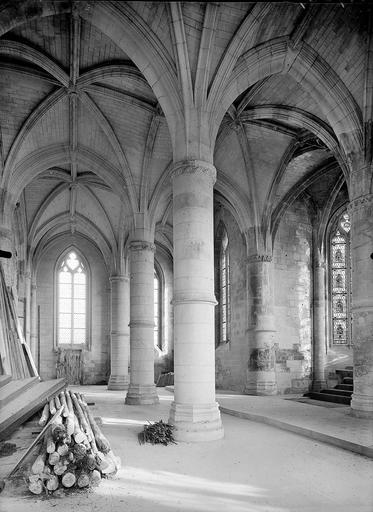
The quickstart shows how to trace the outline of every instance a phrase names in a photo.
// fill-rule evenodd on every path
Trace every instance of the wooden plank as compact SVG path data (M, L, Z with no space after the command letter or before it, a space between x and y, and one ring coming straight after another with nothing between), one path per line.
M5 385L12 380L12 376L10 375L0 375L0 388Z
M0 388L0 406L1 408L21 394L28 390L32 386L39 382L38 377L31 377L31 378L15 380L10 381L8 384Z
M39 382L34 385L28 390L20 396L13 400L0 410L0 440L7 439L8 434L36 412L42 408L48 400L61 392L66 387L66 383L65 379L56 379L54 380Z
M13 469L9 475L10 478L14 473L15 473L27 456L32 450L36 445L53 422L54 421L61 415L63 411L65 406L63 404L62 406L53 416L38 435L36 439L34 440Z

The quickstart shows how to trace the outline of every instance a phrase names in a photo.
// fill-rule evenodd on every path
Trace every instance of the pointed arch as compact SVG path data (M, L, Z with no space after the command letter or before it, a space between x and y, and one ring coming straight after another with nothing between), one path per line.
M57 64L44 53L31 47L23 43L16 41L2 39L0 42L0 54L2 54L11 57L21 58L38 66L60 82L61 86L68 87L69 83L69 78L66 72Z
M362 147L363 140L362 121L362 115L359 107L348 89L333 69L322 58L322 57L304 41L295 52L289 44L289 37L285 36L270 40L255 47L240 56L232 73L226 83L226 87L219 92L218 96L210 99L215 109L210 109L211 140L215 140L218 129L225 113L236 98L252 85L271 75L288 73L297 81L302 83L302 87L311 95L320 107L339 141L347 154L353 151L359 151Z
M58 258L55 265L54 276L54 339L55 349L62 348L78 348L85 347L90 348L91 336L90 337L91 279L91 271L87 260L80 250L74 244L65 250Z

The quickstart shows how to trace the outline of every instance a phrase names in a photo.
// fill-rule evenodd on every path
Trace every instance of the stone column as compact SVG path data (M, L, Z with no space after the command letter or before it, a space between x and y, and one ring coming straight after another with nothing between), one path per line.
M12 287L16 284L17 278L17 274L16 257L14 249L14 237L13 232L10 225L2 224L4 225L0 225L0 249L7 252L11 253L11 258L1 258L0 263L3 268L5 281L7 286Z
M111 289L111 330L110 334L111 344L111 371L108 386L108 390L124 390L128 389L129 378L128 373L129 351L129 279L122 275L110 277Z
M216 300L214 294L213 204L213 188L216 178L216 170L211 164L194 160L177 163L173 171L173 228L174 262L174 401L171 406L169 422L176 426L175 439L183 441L203 441L221 439L224 434L218 405L215 399L215 329L214 320Z
M37 321L38 323L37 314L37 286L34 277L31 281L31 286L30 309L30 347L32 355L34 359L35 364L37 367L38 353L38 328Z
M125 402L130 405L145 404L153 404L159 401L154 381L154 255L155 245L146 241L132 241L130 245L130 369L130 383Z
M373 417L373 194L368 194L355 198L350 205L350 212L352 224L351 229L352 286L352 334L354 369L354 389L351 404L351 410L354 415L361 417Z
M244 391L246 394L257 395L272 395L277 394L277 386L275 370L275 353L274 349L275 337L274 301L273 290L273 272L272 257L268 255L254 254L248 259L248 280L250 312L249 317L249 356L246 383Z
M313 280L313 373L312 388L315 392L326 387L325 371L326 365L327 348L326 343L326 288L325 284L326 274L326 265L324 259L316 247L314 251Z

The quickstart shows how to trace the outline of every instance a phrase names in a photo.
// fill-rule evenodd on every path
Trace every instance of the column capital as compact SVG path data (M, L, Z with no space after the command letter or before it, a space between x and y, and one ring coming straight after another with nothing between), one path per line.
M7 239L11 241L13 241L13 233L12 229L4 225L0 225L0 237L6 238Z
M373 205L373 194L368 194L358 197L354 198L350 203L348 207L349 214L360 210L367 207L372 207Z
M272 256L273 255L256 253L249 256L248 255L247 262L248 263L267 262L272 262Z
M156 248L154 243L153 243L146 241L144 241L134 240L130 242L130 250L133 251L140 251L145 250L150 251L154 253Z
M124 275L113 275L109 277L109 280L111 283L116 282L125 282L129 281L129 277Z
M172 170L171 177L173 179L179 176L189 174L199 174L208 178L212 181L212 185L214 185L216 181L217 172L215 167L211 164L205 161L197 160L186 160L175 163Z
M321 261L319 260L315 262L315 265L314 263L316 269L319 269L326 270L326 268L327 266L325 261Z

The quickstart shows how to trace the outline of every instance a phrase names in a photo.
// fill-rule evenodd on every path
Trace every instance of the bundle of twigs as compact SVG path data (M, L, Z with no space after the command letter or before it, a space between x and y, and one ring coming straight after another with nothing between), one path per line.
M65 390L45 404L38 424L44 427L43 434L40 439L40 450L31 467L30 473L27 477L29 490L34 494L41 494L44 490L48 495L62 488L82 488L99 485L101 478L116 474L120 466L120 459L113 454L108 441L99 428L90 411L83 395Z
M172 425L164 422L161 420L153 423L149 422L148 421L148 425L144 425L143 431L138 434L138 440L140 444L144 444L147 442L153 444L162 444L166 446L172 443L177 444L173 436L173 429L176 428Z

